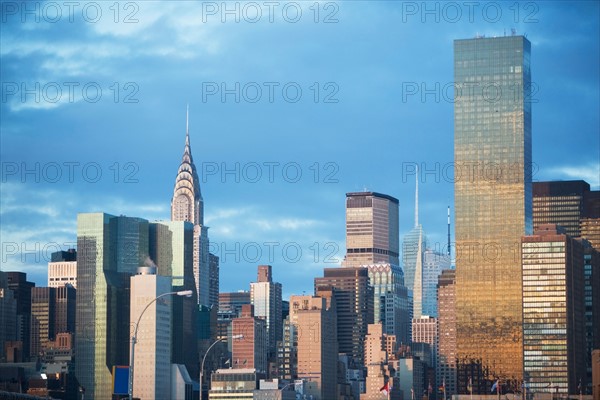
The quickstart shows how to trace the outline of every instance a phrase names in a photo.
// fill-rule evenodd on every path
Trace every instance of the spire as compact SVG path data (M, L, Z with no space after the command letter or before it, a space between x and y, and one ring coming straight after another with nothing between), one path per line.
M418 227L419 223L418 222L418 186L419 174L418 167L417 165L416 174L416 178L415 197L415 223L414 228Z
M189 146L189 104L188 102L186 109L186 146Z

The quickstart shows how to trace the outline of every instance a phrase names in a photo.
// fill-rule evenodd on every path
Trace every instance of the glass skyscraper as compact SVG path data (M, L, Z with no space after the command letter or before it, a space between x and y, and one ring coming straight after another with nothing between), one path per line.
M77 359L75 372L80 385L85 387L88 397L98 399L107 399L112 397L112 367L129 364L130 305L129 296L130 278L148 256L148 222L142 219L122 216L118 217L103 213L78 214L77 221L77 247L78 251L77 270L77 309L75 347Z
M484 383L473 391L489 393L492 383L501 378L503 386L517 386L523 374L520 238L532 231L531 150L531 94L530 43L524 36L506 36L502 37L455 40L454 45L454 79L456 87L454 110L454 139L456 230L456 275L457 353L459 369L480 365ZM468 394L466 374L459 374L458 392Z

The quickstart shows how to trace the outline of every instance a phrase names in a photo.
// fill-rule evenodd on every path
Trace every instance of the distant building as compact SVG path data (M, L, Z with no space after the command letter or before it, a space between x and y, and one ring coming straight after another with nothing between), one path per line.
M382 324L384 332L388 335L394 335L401 342L406 343L410 341L410 315L412 311L410 308L410 302L407 289L404 285L404 277L401 267L386 263L381 264L371 264L363 266L368 269L369 280L374 292L373 321Z
M253 305L243 305L241 316L232 320L232 336L243 335L243 338L232 340L232 357L231 364L234 369L246 369L251 368L266 376L268 364L267 363L267 332L265 320L254 316Z
M142 400L165 399L169 398L171 393L171 339L171 315L172 311L171 304L172 298L165 298L153 302L153 300L162 294L171 292L171 277L156 275L156 267L139 267L137 275L131 277L131 297L130 326L134 327L139 319L139 325L137 329L137 339L135 349L134 379L133 396ZM144 311L143 318L139 318Z
M552 383L557 393L569 394L578 392L579 381L585 374L585 322L584 299L584 247L586 243L577 240L565 234L563 229L554 225L539 225L534 234L522 237L523 317L524 330L523 337L524 371L531 392L542 392Z
M51 262L48 263L48 287L61 287L68 283L75 288L77 287L77 266L76 259L77 253L75 249L70 249L67 251L60 251L51 254Z
M297 343L297 374L299 379L307 378L314 384L307 387L307 393L313 396L315 400L325 400L335 398L337 394L336 373L337 375L338 348L336 330L336 318L335 305L329 304L325 298L313 296L290 296L290 324L298 330Z
M209 392L209 400L224 400L232 398L231 394L235 394L235 399L254 399L253 394L258 385L259 375L254 368L240 368L236 369L220 369L214 372L211 377L211 388Z
M41 357L42 351L46 346L49 341L54 340L55 335L56 303L56 288L42 287L34 287L31 291L31 305L32 309L31 320L31 328L30 353L32 357Z
M315 277L315 295L324 297L328 295L321 292L327 292L334 298L337 317L337 335L339 352L347 354L354 359L359 366L363 366L364 350L364 338L368 331L368 324L373 323L373 288L369 282L368 269L363 267L347 267L343 268L324 268L324 277Z
M423 315L427 315L438 318L437 297L437 291L438 279L443 270L450 269L451 266L450 257L447 255L431 249L426 249L423 255L422 294L422 309Z
M415 187L415 207L414 226L404 237L402 245L402 260L404 271L404 276L405 284L408 290L409 298L412 299L412 309L410 314L410 318L419 318L423 313L423 305L424 253L427 247L427 240L422 226L419 222L418 203L418 187L419 175L417 172Z
M16 343L17 331L16 323L17 319L17 303L13 291L9 289L7 273L0 270L0 325L3 329L0 329L0 362L10 362L21 361L22 357L23 347L23 342Z
M193 273L195 282L198 304L211 306L211 296L210 281L215 279L214 273L219 271L213 270L211 276L209 250L208 227L204 225L204 204L196 168L192 157L189 133L189 115L186 114L186 133L184 151L175 182L171 204L171 221L185 221L193 224Z
M387 363L388 359L388 355L385 349L385 334L382 326L379 322L378 324L370 324L368 328L368 333L365 339L365 364L367 371L365 393L361 394L360 400L387 400L391 397L387 396L391 392L393 385L393 377L394 373L390 369ZM382 390L387 386L389 390Z
M533 196L533 225L534 231L542 225L549 224L556 224L564 228L566 233L572 237L577 237L581 236L580 221L584 216L584 197L585 193L590 191L590 186L586 181L579 180L577 181L558 181L536 182L532 182Z
M369 264L387 263L399 266L398 205L398 200L391 196L374 192L346 193L346 247L347 253L343 265L350 267L356 267Z
M445 383L446 398L457 393L456 379L457 375L456 354L456 318L455 271L451 269L443 270L439 278L437 299L438 297L438 360L436 369L438 385Z
M251 297L249 291L240 291L235 292L225 292L219 293L219 314L224 313L228 313L232 314L236 317L240 315L243 304L251 304Z
M429 345L431 350L430 359L424 359L423 361L430 367L435 368L437 361L438 337L438 326L436 318L422 315L421 317L412 319L412 343L425 343ZM435 386L435 382L431 384Z
M31 325L31 289L35 287L35 283L27 281L27 277L26 273L20 272L14 272L8 271L6 275L9 289L13 291L13 295L16 302L16 340L22 342L22 347L23 351L22 358L25 362L30 360L30 341L31 335L30 331Z
M209 306L212 307L219 308L219 270L219 257L209 252Z
M258 275L257 282L250 283L250 292L251 302L254 308L254 316L264 319L266 323L267 333L267 337L268 359L274 359L277 343L282 337L282 288L281 283L273 282L272 275L272 266L268 265L260 265L258 268Z
M282 340L277 343L277 378L284 380L290 380L298 378L297 365L297 357L298 335L296 327L290 320L289 316L283 321L283 335Z

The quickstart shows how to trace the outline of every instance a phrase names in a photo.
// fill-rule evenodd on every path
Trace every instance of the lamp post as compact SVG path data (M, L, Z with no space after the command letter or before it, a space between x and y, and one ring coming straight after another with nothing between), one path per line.
M204 365L206 357L211 349L218 343L224 340L224 338L219 338L210 345L206 351L203 357L200 370L199 383L199 389L200 391L199 396L199 400L202 400L203 388L203 373ZM241 334L237 335L235 335L231 336L232 340L237 339L243 339L244 336Z
M155 302L160 298L171 295L183 296L187 297L191 297L193 293L192 290L183 290L185 291L170 292L161 294L148 303L142 311L139 316L136 323L134 330L133 336L131 337L130 354L129 375L128 394L129 400L133 400L134 362L134 354L135 346L137 339L137 333L140 321L146 310Z

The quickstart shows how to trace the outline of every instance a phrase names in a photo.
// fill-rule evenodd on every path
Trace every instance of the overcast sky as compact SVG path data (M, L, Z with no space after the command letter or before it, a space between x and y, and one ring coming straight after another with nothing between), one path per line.
M413 2L385 1L303 2L141 2L31 2L2 2L1 49L1 218L2 270L24 270L37 285L46 286L49 253L76 243L76 213L100 211L150 219L169 219L173 185L184 147L187 103L192 152L200 177L212 252L221 257L221 291L248 290L258 264L272 263L275 280L283 284L284 296L313 290L313 278L344 257L345 193L367 189L399 198L401 236L412 227L414 211L414 164L421 166L420 219L431 243L446 243L446 206L453 206L452 163L453 157L453 39L521 34L532 44L534 180L585 179L597 190L600 184L599 93L599 2Z

